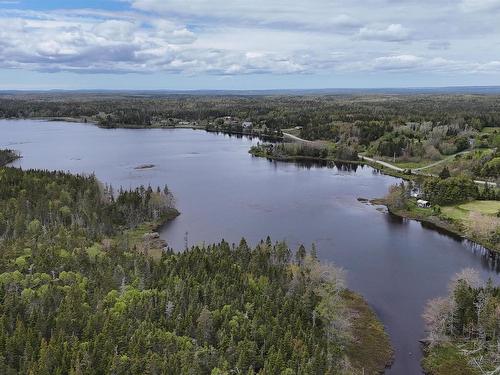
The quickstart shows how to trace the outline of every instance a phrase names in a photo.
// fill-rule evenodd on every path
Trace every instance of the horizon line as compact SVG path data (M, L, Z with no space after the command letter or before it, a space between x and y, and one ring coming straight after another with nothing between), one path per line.
M74 93L82 92L87 93L135 93L139 92L146 93L197 93L204 92L239 93L294 92L324 92L347 91L363 92L376 91L433 91L444 90L450 92L456 91L465 92L469 90L490 91L492 90L500 92L500 85L449 85L447 86L428 86L382 87L335 87L313 88L275 88L253 89L220 89L214 88L194 89L170 89L166 88L162 89L118 89L110 88L108 89L98 88L66 89L62 88L40 89L33 88L33 89L26 88L20 89L0 89L0 94L11 93L55 93L59 92Z

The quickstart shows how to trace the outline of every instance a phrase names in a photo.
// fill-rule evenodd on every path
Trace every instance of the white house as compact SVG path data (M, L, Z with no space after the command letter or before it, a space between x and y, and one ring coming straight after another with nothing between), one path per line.
M431 206L431 205L428 201L420 199L418 200L417 201L417 206L420 208L430 208Z
M253 123L249 121L245 121L242 123L242 127L246 129L253 127Z

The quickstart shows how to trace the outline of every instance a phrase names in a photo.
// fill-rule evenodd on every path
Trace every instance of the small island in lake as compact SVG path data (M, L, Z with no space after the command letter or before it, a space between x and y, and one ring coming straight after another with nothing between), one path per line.
M155 167L155 165L153 164L142 164L140 165L135 167L134 169L138 170L151 169Z

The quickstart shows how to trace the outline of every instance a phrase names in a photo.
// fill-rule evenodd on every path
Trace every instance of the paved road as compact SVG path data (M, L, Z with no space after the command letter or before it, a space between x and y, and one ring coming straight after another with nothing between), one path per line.
M372 162L377 163L384 166L397 171L399 172L403 172L405 170L403 169L386 162L374 159L369 157L358 155L359 158L363 160L367 160Z
M314 143L314 141L306 140L296 136L289 133L287 133L283 132L284 139L285 138L287 138L297 142L306 143Z
M432 177L438 177L434 174L426 173L421 171L435 166L440 164L453 158L458 155L465 154L472 151L468 150L457 153L439 161L430 164L419 168L411 169L411 172L417 174ZM366 160L371 162L376 163L399 172L404 172L405 169L396 166L387 162L360 155L357 156L362 160ZM315 141L306 140L291 134L283 132L284 137L292 140L298 142L310 144L315 144ZM497 187L497 184L493 182L478 180L474 180L475 183L481 185L485 185L487 184L492 187Z
M384 166L399 172L403 172L405 170L386 162L375 159L360 155L358 155L360 159L370 161ZM412 169L411 172L417 174L425 176L433 177L437 177L437 175L423 172L420 171L430 167L433 165L428 165L428 166L415 169ZM497 184L494 182L485 181L481 180L474 180L475 184L484 185L488 184L491 187L497 187ZM446 159L439 161L442 162L446 160ZM434 163L435 165L440 163ZM466 152L461 152L464 153Z

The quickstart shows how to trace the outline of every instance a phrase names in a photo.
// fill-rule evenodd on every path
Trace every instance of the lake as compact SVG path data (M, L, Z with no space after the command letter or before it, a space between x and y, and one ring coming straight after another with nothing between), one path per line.
M24 156L12 165L24 168L56 169L77 173L94 173L102 182L126 188L142 185L162 186L167 184L174 194L181 215L161 229L161 235L171 247L181 251L188 245L217 242L222 239L237 243L243 237L253 244L269 235L274 241L285 240L294 250L302 243L308 247L315 242L321 260L334 263L347 271L349 287L363 295L374 309L386 327L396 352L395 362L387 374L421 374L419 341L425 334L421 315L427 300L447 293L447 286L452 275L467 267L478 269L484 277L498 278L498 264L484 248L426 227L417 222L396 218L357 199L383 197L390 186L401 180L384 175L369 167L295 165L252 157L247 150L258 140L185 129L101 129L93 125L29 120L13 121L4 119L0 124L0 148L16 149ZM149 169L136 169L139 165L155 165Z

